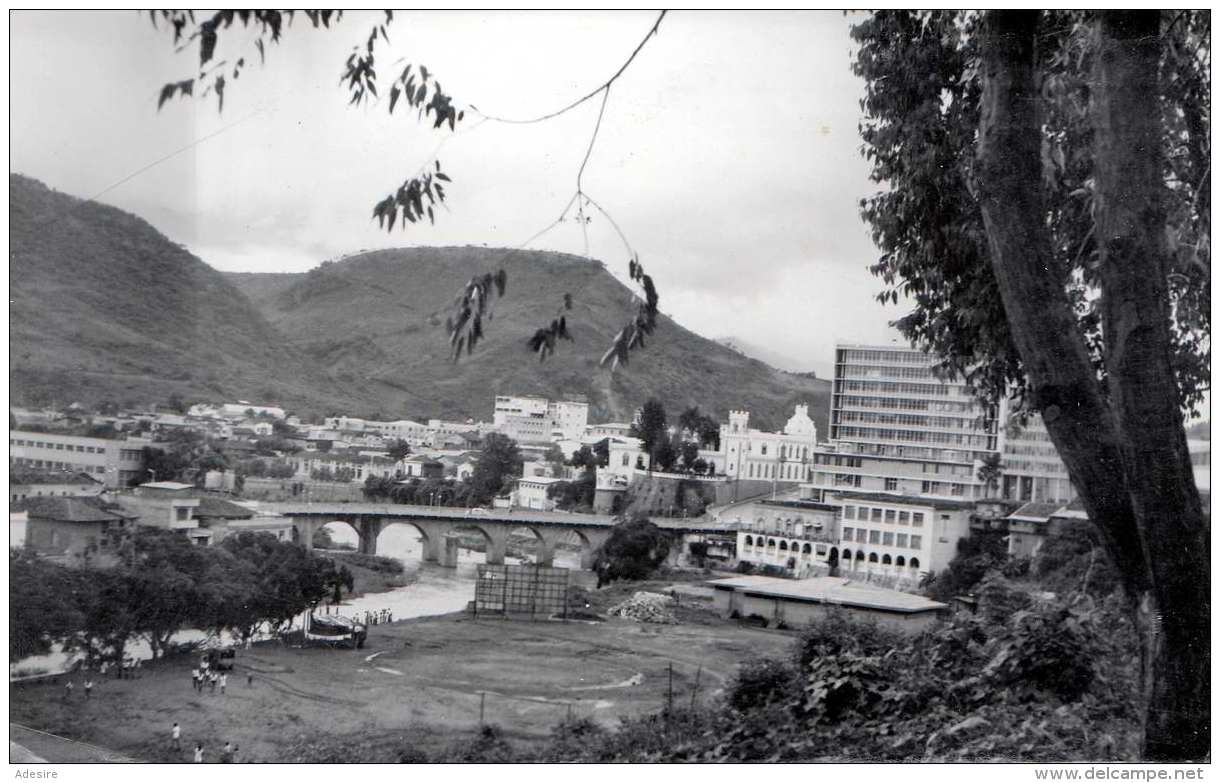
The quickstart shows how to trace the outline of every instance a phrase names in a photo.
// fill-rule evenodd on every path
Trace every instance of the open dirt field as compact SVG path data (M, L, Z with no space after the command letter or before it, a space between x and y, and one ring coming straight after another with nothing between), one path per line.
M619 717L659 710L669 697L671 664L674 703L710 698L733 673L738 663L756 655L783 655L790 649L791 636L716 621L660 626L615 619L603 623L511 621L452 615L373 626L365 650L294 648L271 642L240 653L225 694L193 691L190 679L191 659L180 657L148 664L139 680L98 679L91 701L85 702L79 681L71 702L62 701L62 683L14 688L11 693L10 721L92 743L134 758L151 761L189 761L195 742L204 742L206 760L215 761L226 740L239 745L239 761L395 761L403 747L415 747L430 753L475 734L482 719L503 729L510 742L527 743L545 736L569 715L613 725ZM182 725L182 751L170 749L170 726L176 721ZM247 686L246 673L254 673L254 685Z

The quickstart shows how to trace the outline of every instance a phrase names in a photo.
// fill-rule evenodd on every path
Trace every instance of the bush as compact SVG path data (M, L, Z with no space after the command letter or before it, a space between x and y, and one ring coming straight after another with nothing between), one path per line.
M801 632L796 645L797 664L804 671L816 660L846 653L869 655L881 655L892 649L908 646L909 640L901 633L883 628L875 623L856 620L843 610L833 609L822 618L810 624Z
M646 580L669 554L670 538L667 534L646 518L638 517L630 521L618 524L612 530L609 538L597 551L593 569L597 575L598 587L617 580Z
M759 658L744 663L739 666L736 675L727 689L729 704L735 709L742 712L751 711L763 705L783 700L791 696L798 684L797 670L789 663L775 659Z

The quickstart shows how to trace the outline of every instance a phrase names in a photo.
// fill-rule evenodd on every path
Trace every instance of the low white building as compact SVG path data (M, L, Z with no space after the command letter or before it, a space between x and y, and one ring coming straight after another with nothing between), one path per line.
M563 481L563 479L543 476L523 477L517 480L517 486L514 500L517 507L547 511L555 510L555 502L546 496L548 491L555 484Z
M831 551L838 543L837 506L804 500L756 500L736 507L732 513L732 522L737 531L737 560L760 566L765 565L781 568L800 576L828 572L831 564Z

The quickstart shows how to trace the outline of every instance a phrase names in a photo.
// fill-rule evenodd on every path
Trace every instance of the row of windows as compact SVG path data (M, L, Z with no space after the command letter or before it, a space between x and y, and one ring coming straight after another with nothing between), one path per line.
M798 464L785 464L780 466L780 472L776 473L776 464L756 464L752 462L747 465L748 478L776 478L792 480L809 480L812 474L812 469L806 469Z
M815 461L818 464L852 467L862 467L862 459L854 457L844 457L839 455L823 454L817 454Z
M935 443L987 449L993 448L995 437L987 435L972 435L953 433L915 431L885 428L838 426L835 429L835 437L846 439L858 438L863 439L904 442Z
M919 351L907 350L902 351L874 349L839 349L838 354L838 363L855 362L883 362L899 364L907 364L929 366L933 358L927 354Z
M836 408L856 408L917 411L933 413L957 413L977 415L977 405L973 402L956 402L896 397L871 397L851 395L839 395L836 401Z
M881 378L937 380L929 368L912 366L900 367L886 367L851 365L843 366L838 376L844 378Z
M925 459L946 462L956 462L963 463L984 458L984 453L904 445L873 443L853 443L852 447L855 452L869 456L901 457L907 459ZM832 430L831 440L839 438L838 432Z
M882 522L890 524L911 525L915 527L923 527L925 516L924 512L909 512L905 510L883 509L874 507L845 505L842 510L844 519L877 522Z
M836 379L834 390L835 394L850 392L863 393L883 397L905 396L907 395L925 397L954 397L974 400L973 396L963 387L934 383L919 384L897 381L854 379Z
M840 536L842 543L858 542L900 548L909 548L918 550L922 548L922 536L888 531L870 530L859 528L844 527Z
M766 538L760 536L756 538L747 534L744 539L744 545L747 550L752 548L774 550L781 552L799 552L804 555L809 555L815 552L819 555L825 555L827 551L827 545L823 544L812 545L808 542L788 541L782 539Z
M835 412L834 423L868 423L897 425L907 427L933 428L951 430L967 430L979 432L994 432L993 423L985 422L981 417L969 418L956 418L930 415L844 410Z
M908 563L902 555L893 558L888 554L878 556L875 552L867 555L867 561L871 563L878 563L882 565L893 565L899 567L909 567L913 569L920 569L920 563L918 557L911 557ZM841 560L855 568L866 559L865 553L861 551L854 552L854 563L852 550L844 549Z
M87 473L104 474L106 470L104 466L90 465L79 465L67 462L16 457L12 461L17 465L31 468L66 471L78 471Z
M81 453L94 453L105 454L105 448L101 447L85 446L60 443L45 442L21 439L10 438L10 445L58 450L65 451L73 451Z

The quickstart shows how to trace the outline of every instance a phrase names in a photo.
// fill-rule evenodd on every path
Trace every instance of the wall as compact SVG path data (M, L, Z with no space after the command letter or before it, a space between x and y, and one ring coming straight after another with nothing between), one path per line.
M844 611L854 620L873 622L882 627L903 632L915 632L933 625L940 620L937 612L902 613L882 611L838 605L832 605L745 594L739 591L716 589L714 597L714 606L728 617L735 609L742 618L757 614L767 619L771 625L783 622L790 627L797 628L825 619L832 611ZM721 593L728 593L727 599L721 597Z

